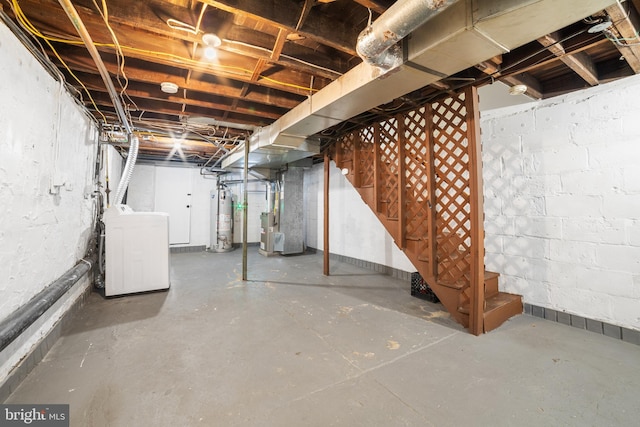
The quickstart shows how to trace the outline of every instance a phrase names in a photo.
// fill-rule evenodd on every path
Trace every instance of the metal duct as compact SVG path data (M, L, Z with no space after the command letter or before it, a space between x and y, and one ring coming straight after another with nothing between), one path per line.
M402 63L389 72L364 62L355 67L301 103L272 124L255 132L250 139L249 166L276 167L319 153L319 143L311 136L357 115L503 53L543 36L600 11L613 4L616 0L458 0L429 18L428 25L419 25L402 44ZM244 163L243 150L234 150L222 163L222 168L237 167ZM380 22L395 22L391 16Z
M372 24L360 33L356 47L357 54L366 62L385 70L389 70L402 64L402 52L397 43L421 25L457 1L458 0L399 0L394 4Z

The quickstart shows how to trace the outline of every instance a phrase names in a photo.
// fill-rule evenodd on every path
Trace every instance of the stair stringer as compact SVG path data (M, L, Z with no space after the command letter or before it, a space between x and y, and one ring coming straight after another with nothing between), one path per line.
M333 159L394 240L439 298L452 317L476 335L495 328L510 317L522 311L521 299L517 296L500 292L485 296L484 245L481 148L476 88L470 87L462 91L437 99L342 135L333 146Z
M406 247L404 248L399 245L400 237L400 230L397 220L390 220L380 213L373 209L374 203L374 190L370 187L363 188L355 187L362 199L372 210L380 222L392 237L397 247L403 251L416 269L438 297L441 303L455 320L466 328L469 327L469 315L464 313L460 313L458 309L461 304L460 297L461 299L462 289L457 289L438 284L436 279L428 262L419 260L420 255ZM353 186L353 173L348 173L347 178ZM337 165L341 170L344 165Z

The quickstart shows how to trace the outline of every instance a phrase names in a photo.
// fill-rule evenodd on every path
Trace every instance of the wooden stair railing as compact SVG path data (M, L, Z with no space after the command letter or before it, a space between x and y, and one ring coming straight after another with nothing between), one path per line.
M333 147L333 158L339 168L348 170L347 178L372 210L438 297L453 318L477 335L494 329L511 317L522 312L521 297L498 291L498 273L486 272L484 268L484 243L481 153L476 88L469 88L459 93L436 100L408 112L402 113L342 136Z

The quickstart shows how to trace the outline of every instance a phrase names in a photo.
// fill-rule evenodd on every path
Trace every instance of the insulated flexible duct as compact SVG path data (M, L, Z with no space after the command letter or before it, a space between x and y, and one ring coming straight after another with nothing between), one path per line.
M114 204L121 204L125 193L130 181L136 161L138 153L139 147L139 142L138 137L132 134L129 134L130 147L129 148L127 160L117 189L115 195L115 199Z

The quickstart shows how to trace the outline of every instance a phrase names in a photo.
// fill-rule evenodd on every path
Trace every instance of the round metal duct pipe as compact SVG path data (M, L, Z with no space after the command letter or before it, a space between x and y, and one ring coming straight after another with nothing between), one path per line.
M394 68L402 63L402 52L396 43L429 20L458 0L399 0L374 22L361 32L358 38L356 49L357 53L365 62L386 70Z

